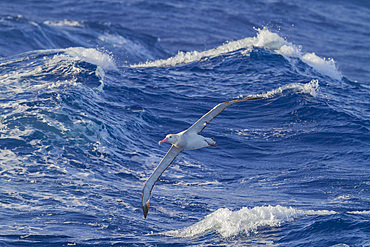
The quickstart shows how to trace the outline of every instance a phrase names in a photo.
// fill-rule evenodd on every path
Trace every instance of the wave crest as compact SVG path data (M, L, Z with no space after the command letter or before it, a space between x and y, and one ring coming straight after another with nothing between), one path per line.
M176 55L167 59L163 59L130 65L130 67L168 67L191 63L223 55L231 52L235 52L239 50L242 55L247 55L256 47L274 51L277 54L284 56L294 67L295 63L293 57L300 60L321 74L325 75L337 80L339 80L343 77L336 67L335 62L332 58L327 59L319 57L314 53L302 53L300 45L299 47L287 41L276 33L270 31L266 28L262 29L257 29L258 32L256 37L249 37L242 39L228 42L218 47L200 52L196 51L184 52L181 51Z
M215 232L225 238L234 236L240 234L247 234L256 233L260 228L267 227L278 227L285 223L290 222L301 216L308 215L326 215L337 214L333 211L323 210L313 211L315 210L298 210L291 207L286 207L278 205L274 206L265 206L250 208L245 207L237 211L232 211L227 208L222 208L208 215L202 220L195 224L185 228L161 233L161 235L184 238L190 238L202 236Z
M266 206L250 208L245 207L237 211L232 211L227 208L221 208L207 216L199 222L191 226L185 228L172 231L164 232L163 235L175 237L188 238L201 236L215 231L223 237L230 237L242 233L249 234L258 230L258 228L266 226L273 227L280 226L282 223L292 221L296 217L300 215L298 211L292 208L282 207L284 206Z

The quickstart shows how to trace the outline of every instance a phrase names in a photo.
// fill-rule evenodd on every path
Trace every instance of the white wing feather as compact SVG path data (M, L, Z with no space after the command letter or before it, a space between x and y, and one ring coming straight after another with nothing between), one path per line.
M224 110L228 107L236 103L245 101L261 99L264 97L255 97L253 98L243 98L225 102L221 103L220 103L203 116L195 123L188 129L185 131L192 131L197 133L200 134L205 127L209 123Z
M173 161L184 149L178 148L173 145L172 146L151 175L144 185L143 189L142 200L143 213L145 218L146 218L149 208L149 201L151 192L156 182L162 174Z

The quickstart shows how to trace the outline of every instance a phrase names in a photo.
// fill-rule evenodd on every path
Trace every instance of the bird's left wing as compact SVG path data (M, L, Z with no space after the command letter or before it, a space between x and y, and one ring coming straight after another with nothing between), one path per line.
M184 149L180 148L175 147L177 146L172 145L172 146L154 171L149 178L145 183L143 188L142 201L142 205L144 217L145 217L146 219L149 208L149 200L151 192L156 182L162 174L173 161Z
M230 106L236 103L245 101L261 99L265 97L255 97L251 98L243 98L225 102L221 103L220 103L203 116L186 131L193 131L199 134L201 133L208 123L209 123L225 109Z

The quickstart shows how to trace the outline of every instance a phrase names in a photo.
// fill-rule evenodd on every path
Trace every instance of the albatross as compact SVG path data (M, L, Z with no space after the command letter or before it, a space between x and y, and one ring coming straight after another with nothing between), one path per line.
M196 122L189 128L179 133L175 134L168 134L163 140L159 141L159 145L163 143L171 143L172 145L167 153L160 162L158 166L147 180L144 185L142 195L142 206L144 217L146 219L149 209L149 201L152 190L156 182L160 177L165 170L171 165L174 160L182 151L187 150L193 150L208 147L214 148L217 147L216 143L213 137L210 138L199 135L209 123L224 110L228 107L236 103L247 101L261 99L265 97L251 97L249 98L242 98L230 101L220 103L204 115Z

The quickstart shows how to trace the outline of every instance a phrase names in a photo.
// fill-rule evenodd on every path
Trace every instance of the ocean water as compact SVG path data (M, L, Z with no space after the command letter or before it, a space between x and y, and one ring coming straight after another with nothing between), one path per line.
M370 246L370 42L370 6L368 1L355 0L327 1L126 1L108 0L14 1L3 0L0 6L0 246ZM187 128L218 103L242 97L263 95L265 99L234 104L212 121L201 134L215 138L219 148L184 151L163 174L153 189L148 217L144 219L141 206L142 186L171 145L157 145L168 133L177 133Z

